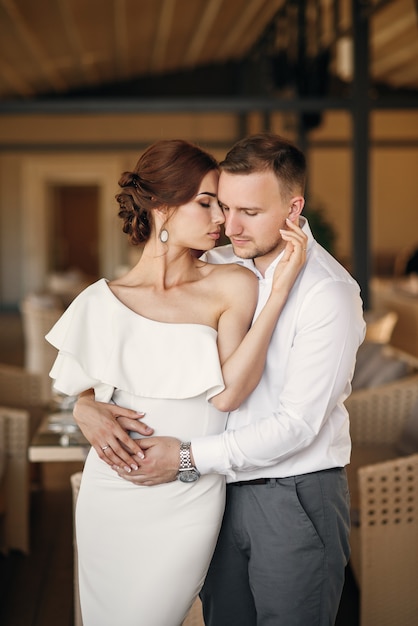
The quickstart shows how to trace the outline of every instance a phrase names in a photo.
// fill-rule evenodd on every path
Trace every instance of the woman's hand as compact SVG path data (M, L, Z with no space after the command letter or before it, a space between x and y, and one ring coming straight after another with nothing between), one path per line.
M112 468L123 478L137 485L146 486L153 486L170 482L176 480L179 471L180 459L180 440L173 437L153 437L140 440L145 452L145 458L141 461L139 469L128 473L115 466ZM191 454L192 464L194 462L191 450Z
M126 431L134 431L144 436L150 436L154 431L141 421L145 414L126 409L113 404L102 403L95 400L93 390L88 390L80 395L74 407L73 414L78 425L86 438L95 449L99 457L112 467L116 466L128 472L138 469L138 460L144 458L144 454L141 449L138 440L133 440Z
M308 239L306 235L299 226L287 219L286 222L288 229L281 229L280 232L282 238L286 243L285 249L282 257L276 267L273 278L273 290L282 293L289 293L300 271L305 264Z

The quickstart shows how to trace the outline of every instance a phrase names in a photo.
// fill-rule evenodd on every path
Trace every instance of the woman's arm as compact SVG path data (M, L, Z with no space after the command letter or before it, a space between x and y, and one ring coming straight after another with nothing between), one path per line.
M272 293L252 328L248 331L257 301L258 287L257 280L246 272L237 272L226 287L229 293L230 305L220 317L218 332L218 345L225 385L225 390L210 400L219 410L228 411L233 410L248 396L258 383L263 372L267 351L271 336L291 288L305 261L306 255L307 238L299 227L289 224L290 230L281 232L283 238L287 243L283 256L276 268L273 280ZM115 405L96 402L92 390L79 397L74 409L74 417L88 440L93 444L100 457L109 464L130 471L136 464L130 454L136 455L141 459L140 445L144 448L148 445L146 440L132 440L123 429L134 430L148 436L152 433L151 429L145 431L146 425L138 421L141 417L133 411ZM177 450L169 449L177 464ZM157 438L171 444L170 438ZM102 448L106 445L110 446L104 452ZM166 450L167 460L169 455Z
M286 247L282 258L278 264L274 273L272 290L267 302L249 331L237 342L237 317L241 320L240 311L249 309L248 291L237 284L232 294L231 306L221 315L218 330L218 344L222 366L222 370L225 386L225 390L210 400L221 411L230 411L238 408L243 401L252 392L259 382L263 372L268 348L272 334L290 291L306 259L307 238L300 228L289 221L289 230L281 231L282 238L286 241ZM236 346L232 345L235 340Z
M238 310L230 308L223 315L222 323L218 329L219 347L226 389L212 399L213 404L222 410L230 410L244 400L258 383L263 371L270 338L294 282L304 264L306 256L307 238L299 228L289 224L290 231L282 231L282 237L287 243L285 251L274 273L272 292L270 297L251 329L245 334L243 327L245 312L253 304L248 301L248 293L242 283L233 292L234 302L240 301ZM175 480L178 472L180 441L173 437L148 437L141 440L141 446L145 453L145 458L139 462L140 467L138 471L133 471L128 474L115 465L114 469L118 471L119 475L135 484L151 486ZM191 449L191 458L193 463L193 450ZM252 284L247 281L247 287ZM236 287L239 282L234 281Z
M135 431L145 436L150 436L154 430L141 421L145 414L120 407L114 404L99 402L95 400L94 390L90 389L80 394L73 411L75 420L86 438L95 449L99 457L110 465L117 464L128 472L138 469L137 461L145 457L137 441L128 435L127 430ZM106 450L102 449L107 446Z

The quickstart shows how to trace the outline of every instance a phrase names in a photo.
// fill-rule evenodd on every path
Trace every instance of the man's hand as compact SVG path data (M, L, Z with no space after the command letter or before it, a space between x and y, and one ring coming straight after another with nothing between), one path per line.
M153 430L141 421L145 414L120 407L116 405L98 402L94 398L94 392L90 390L81 394L74 407L74 417L85 437L95 449L100 458L111 466L116 466L123 469L127 472L138 469L138 463L144 456L138 439L134 440L128 435L126 431L134 431L144 436L152 435Z
M139 440L140 445L145 454L145 458L139 462L139 470L128 472L115 464L114 468L120 476L138 485L147 486L151 486L175 481L179 470L180 460L180 440L172 437L153 437Z

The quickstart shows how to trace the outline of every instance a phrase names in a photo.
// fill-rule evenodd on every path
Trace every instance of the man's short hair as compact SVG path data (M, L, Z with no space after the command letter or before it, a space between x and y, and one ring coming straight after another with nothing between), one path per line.
M266 132L249 136L237 142L228 152L225 158L220 164L221 170L233 174L249 174L257 172L272 171L277 177L283 189L284 195L304 194L306 174L306 160L302 151L289 141L278 135Z

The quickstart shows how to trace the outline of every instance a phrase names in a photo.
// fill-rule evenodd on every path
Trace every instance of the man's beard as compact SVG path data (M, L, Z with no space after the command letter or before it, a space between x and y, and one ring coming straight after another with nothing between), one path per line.
M284 248L284 243L281 238L278 240L268 245L262 247L258 246L251 250L246 251L239 248L236 250L232 242L233 249L235 254L240 258L245 259L254 259L265 256L274 252L278 255Z

